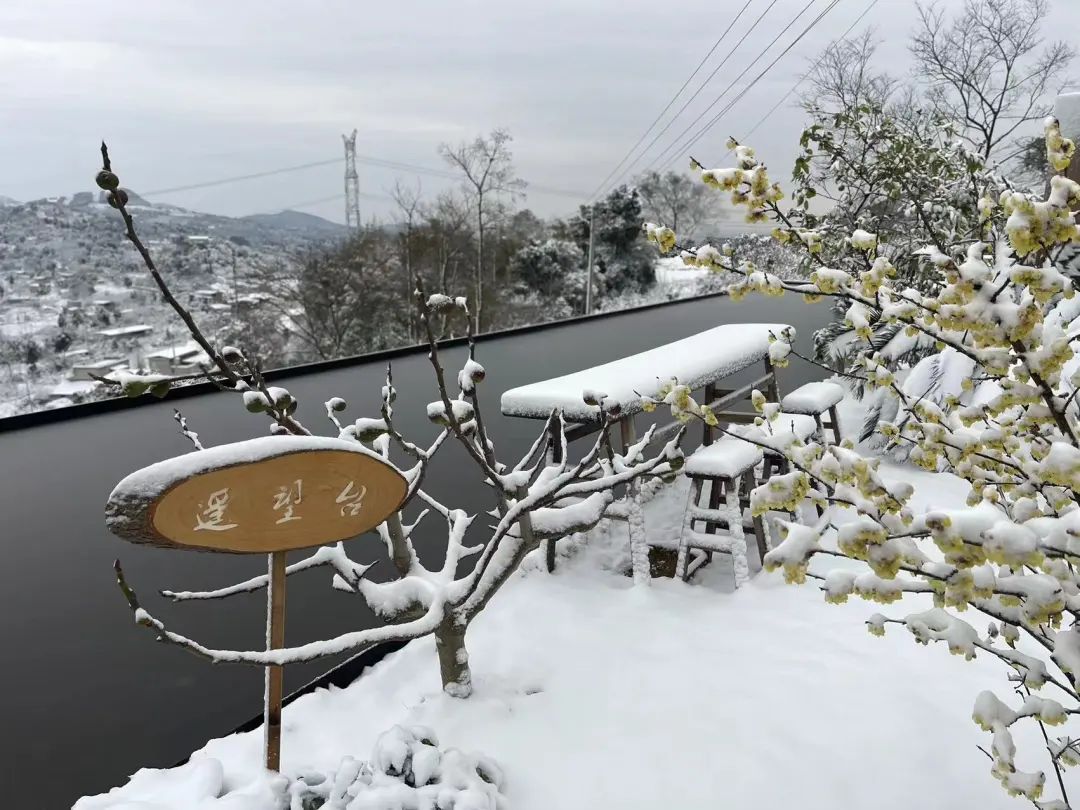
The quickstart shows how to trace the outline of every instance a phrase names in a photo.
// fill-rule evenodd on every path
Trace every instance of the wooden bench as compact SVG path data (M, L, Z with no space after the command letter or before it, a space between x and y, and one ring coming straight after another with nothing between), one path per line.
M678 546L676 577L685 580L715 552L729 553L732 557L736 589L749 579L745 537L744 510L748 505L749 492L756 484L755 469L763 460L762 450L755 445L737 438L724 438L716 442L701 447L688 458L684 467L684 474L691 479L691 495L685 514ZM763 524L759 519L753 518L752 528L762 558L767 549ZM702 504L705 482L711 484L707 506ZM697 532L694 527L697 522L704 522L704 532ZM688 559L692 551L703 552L693 560Z
M751 423L756 415L752 410L729 410L735 405L748 399L754 389L765 390L772 400L780 399L775 371L769 359L769 334L779 335L788 325L751 323L725 325L627 357L580 371L508 390L500 397L503 415L545 420L553 410L560 410L567 421L574 424L567 431L567 440L571 443L594 434L602 423L600 407L584 403L583 391L602 392L605 409L618 408L620 445L624 450L637 441L634 417L642 411L642 397L655 397L673 377L694 391L703 391L702 404L708 404L723 422ZM746 384L734 389L720 388L717 383L759 363L763 365L762 374ZM682 426L673 420L656 431L654 441L669 439ZM548 571L554 568L554 542L547 542L546 554ZM626 498L638 498L639 487L636 483L627 488ZM706 441L711 440L711 430L704 427Z
M839 420L836 407L844 396L844 388L839 384L827 381L819 381L805 384L786 395L780 402L782 411L787 413L811 416L815 420L821 440L825 441L824 428L831 428L836 445L840 443L841 439ZM824 422L822 417L827 411L831 422Z

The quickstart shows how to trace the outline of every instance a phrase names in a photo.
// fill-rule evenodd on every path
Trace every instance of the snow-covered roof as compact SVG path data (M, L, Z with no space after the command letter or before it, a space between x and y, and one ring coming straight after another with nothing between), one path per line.
M104 358L106 359L81 361L73 364L72 369L87 369L91 370L102 369L108 369L125 362L122 358Z
M612 362L559 377L512 389L501 395L501 410L506 415L541 419L558 407L569 421L583 422L597 420L599 407L585 404L582 394L586 389L606 394L605 406L619 405L628 413L639 412L641 396L655 396L663 384L675 377L682 383L696 389L730 375L764 359L768 355L769 333L778 334L787 327L783 324L750 323L722 325L690 337Z
M138 324L99 330L96 334L107 337L119 337L143 334L153 331L154 327L147 324Z
M203 348L195 341L189 341L182 344L163 348L146 354L145 358L185 359L189 356L201 353Z

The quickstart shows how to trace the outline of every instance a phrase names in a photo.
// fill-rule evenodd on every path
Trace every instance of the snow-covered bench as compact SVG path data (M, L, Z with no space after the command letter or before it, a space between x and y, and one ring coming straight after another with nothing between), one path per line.
M824 428L831 428L836 443L840 442L841 438L837 408L844 396L844 388L839 384L828 381L819 381L805 384L786 395L781 401L781 407L786 413L810 416L814 419L821 439L825 441ZM827 411L831 422L823 422L823 415Z
M736 588L745 583L749 576L746 550L744 518L750 491L756 483L754 470L763 459L762 448L734 437L725 437L716 442L700 447L687 460L683 471L691 480L691 491L677 548L676 577L685 580L716 551L727 553L732 557ZM760 557L765 553L764 526L756 517L750 525L756 538ZM704 531L695 531L696 523L704 523ZM692 552L697 552L695 559L691 560ZM710 490L704 490L707 482Z
M769 334L780 334L787 325L753 323L722 325L698 334L611 362L562 376L508 390L501 397L501 408L504 415L545 420L553 409L560 409L568 422L591 424L600 421L600 407L584 402L583 391L603 392L605 409L618 405L627 419L642 410L641 397L657 394L662 386L674 377L692 389L713 388L715 383L759 362L765 362L765 375L735 392L724 392L731 403L748 396L752 388L776 383L773 370L768 361Z
M748 397L753 389L765 389L773 401L780 399L775 372L769 358L769 335L781 333L788 325L775 323L724 324L698 334L611 362L558 377L507 390L501 397L501 410L504 415L544 420L554 410L559 409L567 421L576 425L566 433L570 442L596 432L602 421L600 406L585 402L584 392L593 392L592 402L602 393L605 411L618 407L621 444L625 450L637 440L634 416L643 410L642 397L658 395L662 386L673 378L695 390L704 389L703 403L709 405L720 420L728 422L751 422L756 414L751 411L724 410ZM758 363L763 363L762 375L737 389L720 389L716 383ZM657 431L656 438L672 435L680 424L674 422ZM548 543L547 554L549 571L554 565L554 544ZM713 430L705 425L704 438L707 444L713 439ZM637 499L636 486L627 495ZM617 503L611 514L623 512Z

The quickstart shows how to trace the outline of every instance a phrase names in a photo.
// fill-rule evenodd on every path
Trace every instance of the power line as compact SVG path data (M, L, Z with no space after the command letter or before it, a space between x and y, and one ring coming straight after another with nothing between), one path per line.
M328 160L318 161L275 169L244 175L240 175L174 187L149 191L145 192L143 196L152 196L191 190L238 182L308 169L316 167L343 163L343 157Z
M344 157L326 160L311 162L253 173L203 181L196 183L144 192L143 197L157 196L241 182L319 167L344 163ZM357 154L355 162L415 174L422 174L450 180L459 180L460 176L450 171L424 166ZM565 196L586 201L590 196L584 192L556 188L526 182L526 191L533 190L539 193L560 196Z
M747 0L744 5L701 60L690 75L661 111L619 162L599 184L590 197L590 199L594 198L637 149L651 131L663 117L716 50L738 20L749 6L752 0ZM679 113L672 119L677 118Z
M807 74L799 78L796 82L750 130L746 132L744 137L747 138L751 135L773 115L776 111L803 83L824 59L826 54L823 52L811 67ZM866 8L833 43L843 41L877 4L881 0L872 0Z
M771 0L771 2L751 25L736 45L714 69L699 86L695 92L687 99L677 112L668 122L653 138L645 148L617 177L611 185L617 184L655 145L678 119L686 109L724 66L761 22L778 0ZM704 112L689 125L688 130L705 114ZM727 92L729 86L720 96ZM810 0L811 4L815 0ZM681 138L682 134L677 137Z
M778 61L782 58L840 2L840 0L831 0L830 4L760 73L699 132L678 151L685 152L691 148L742 98L765 76ZM674 159L673 154L668 160Z
M808 0L807 4L787 24L723 90L720 94L685 127L650 163L645 170L647 171L659 163L664 164L669 160L668 155L682 140L735 86L768 52L782 37L810 8L817 0Z

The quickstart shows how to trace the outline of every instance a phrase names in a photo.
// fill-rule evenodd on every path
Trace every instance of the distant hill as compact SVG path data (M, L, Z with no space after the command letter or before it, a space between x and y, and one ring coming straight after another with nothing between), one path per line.
M20 204L20 202L12 198L0 195L0 207L16 206Z
M294 210L285 210L276 213L268 214L258 214L241 217L240 219L271 228L279 228L309 234L323 233L328 236L343 235L347 230L346 226L315 215Z

